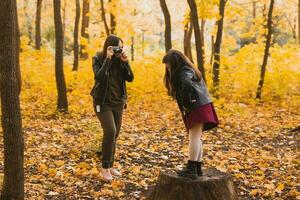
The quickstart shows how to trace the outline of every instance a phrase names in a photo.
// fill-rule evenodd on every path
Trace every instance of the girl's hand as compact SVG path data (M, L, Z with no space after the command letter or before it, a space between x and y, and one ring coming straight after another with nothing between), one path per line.
M106 57L110 59L111 59L114 54L114 51L112 50L112 46L109 46L107 49L107 56Z
M121 56L121 60L124 62L128 62L128 58L125 52L123 51Z

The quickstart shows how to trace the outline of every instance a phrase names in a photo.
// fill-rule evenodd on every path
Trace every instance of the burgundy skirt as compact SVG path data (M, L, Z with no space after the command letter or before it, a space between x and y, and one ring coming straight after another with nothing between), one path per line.
M212 103L207 104L203 105L202 105L195 109L190 112L184 116L184 122L188 130L194 125L198 123L203 123L204 125L203 131L209 130L217 126L218 126L219 122L216 112Z

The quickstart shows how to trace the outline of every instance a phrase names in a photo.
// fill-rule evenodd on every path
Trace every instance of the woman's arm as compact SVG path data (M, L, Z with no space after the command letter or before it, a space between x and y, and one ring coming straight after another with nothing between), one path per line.
M180 100L183 106L187 108L189 108L191 106L192 102L192 97L194 90L193 92L192 80L194 76L193 72L189 71L186 71L182 77L180 79Z
M134 75L132 70L128 62L122 62L122 64L124 71L124 79L129 82L132 82L134 79Z
M111 65L111 59L107 58L104 60L102 64L101 63L97 57L93 57L93 69L95 81L96 80L100 82L101 80L105 80L105 79L108 74L108 70L110 69Z

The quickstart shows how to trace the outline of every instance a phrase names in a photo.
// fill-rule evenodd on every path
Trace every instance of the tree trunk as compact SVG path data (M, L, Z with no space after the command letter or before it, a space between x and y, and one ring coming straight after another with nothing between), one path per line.
M28 8L29 1L28 0L24 0L24 4L25 4L23 9L24 9L26 20L26 25L28 29L28 32L29 44L33 43L32 42L32 28L33 30L32 24L29 13Z
M135 45L134 40L134 36L132 36L131 39L131 61L134 61L134 51L135 53L134 48Z
M83 0L82 13L82 20L81 33L81 37L85 39L87 41L83 43L85 44L81 44L80 53L80 57L84 59L87 59L88 57L88 55L86 51L86 44L88 43L89 37L89 30L88 32L89 24L89 16L90 4L90 0Z
M79 30L80 11L80 2L79 0L75 0L76 4L76 14L75 18L74 33L74 58L73 69L71 70L76 71L78 70L79 56L79 44L78 40Z
M41 44L41 12L42 4L42 0L37 0L36 17L36 24L35 22L36 27L34 28L36 28L35 43L36 49L40 50Z
M199 24L198 13L196 4L195 0L187 0L191 11L193 25L194 27L194 34L196 46L197 58L198 67L200 71L205 82L206 82L206 79L204 65L204 50L202 49L203 45L202 45L200 28Z
M298 40L300 46L300 0L298 0Z
M200 34L201 42L202 48L201 46L203 58L203 63L205 63L205 41L204 43L205 37L204 35L205 31L205 27L206 21L203 19L201 19L201 25Z
M113 13L110 13L110 17L111 29L110 33L113 34L115 34L116 25L116 21L115 17ZM111 1L113 0L109 0L109 3L113 2Z
M253 8L253 12L252 14L253 16L253 20L256 19L256 0L253 0L253 4L252 2L253 6L252 4Z
M195 180L180 177L174 174L167 174L161 171L157 183L152 193L148 196L147 200L222 200L236 200L237 196L232 179L230 175L219 171L215 169L211 169L207 170L204 170L204 175Z
M101 6L101 12L102 20L103 20L106 33L107 37L110 33L108 32L110 32L109 29L106 19L106 15L104 5L104 0L100 0Z
M165 23L165 49L167 53L172 47L171 36L171 19L169 11L165 0L160 0L160 4L162 11L164 15Z
M19 53L19 36L17 12L17 4L15 0L2 0L0 3L0 25L1 29L0 34L0 85L1 100L2 124L4 142L4 173L3 186L1 194L1 200L11 199L20 200L24 199L24 176L23 163L24 146L22 132L22 123L20 107L19 93L20 89L19 81L19 59L18 61Z
M186 23L184 27L184 54L188 57L191 62L193 62L192 51L191 41L193 30L193 26L191 18L191 15L190 18Z
M55 45L55 66L56 84L58 93L57 106L58 111L64 111L62 112L68 111L67 93L63 66L63 46L64 40L62 24L61 17L61 1L59 0L53 0L54 12L55 33L56 42Z
M213 64L214 52L214 46L215 40L214 42L215 38L214 40L214 35L211 35L211 51L210 64L212 65Z
M220 68L220 55L222 39L223 31L223 26L225 11L225 7L227 0L220 0L219 11L219 15L222 17L217 21L218 27L217 32L215 45L214 50L214 54L213 73L213 92L214 96L218 98L219 96L219 86L220 78L219 80Z
M266 38L266 43L264 55L263 62L261 67L261 71L260 78L256 95L256 99L261 99L262 90L264 82L265 75L266 69L267 64L269 55L269 51L271 43L272 31L272 16L274 4L274 0L271 0L270 3L268 15L267 28L268 32Z

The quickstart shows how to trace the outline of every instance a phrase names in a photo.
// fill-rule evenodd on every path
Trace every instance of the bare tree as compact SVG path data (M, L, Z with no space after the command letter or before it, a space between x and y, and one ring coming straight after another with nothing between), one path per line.
M223 26L225 11L225 7L227 0L220 0L219 11L219 15L222 17L218 20L217 25L217 31L216 40L214 46L214 54L213 73L213 85L214 89L213 94L214 92L215 97L219 98L218 90L219 92L219 84L220 78L219 80L220 68L220 56L222 40L223 30Z
M193 62L192 51L191 41L193 30L193 26L191 18L191 15L189 15L189 19L186 22L184 26L184 54L188 57L191 62Z
M203 45L201 39L201 33L199 23L198 13L196 4L195 0L187 0L188 3L191 11L192 20L194 28L194 34L196 46L197 58L198 67L202 74L203 79L206 81L205 71L204 66L204 54Z
M107 22L106 18L106 14L104 6L104 0L100 0L101 8L101 12L102 20L103 20L106 33L107 36L108 34L109 36L110 32Z
M22 133L22 121L21 117L19 93L20 93L20 86L19 61L19 33L18 26L17 5L16 0L2 0L0 3L0 26L1 28L0 35L0 88L1 100L2 124L4 143L4 175L3 186L1 194L1 199L7 199L24 200L24 172L23 167L24 163L23 159L24 151L24 145Z
M62 112L68 111L67 91L66 86L63 67L63 52L64 38L62 25L61 14L61 1L59 0L53 0L54 13L55 33L56 42L55 43L55 67L56 83L58 95L57 103L57 107L58 111L64 111Z
M165 49L167 53L172 47L171 36L171 19L169 11L165 0L160 0L160 5L162 9L163 15L164 13L165 25Z
M256 99L261 99L262 89L263 87L266 70L269 54L269 50L271 45L271 41L273 29L272 24L272 16L275 0L271 0L270 3L268 14L267 25L267 32L268 30L266 37L266 43L264 55L263 62L261 67L261 71L260 78L256 95Z
M38 49L39 50L41 46L41 12L42 4L42 0L37 0L36 17L35 26L36 24L35 29L36 29L35 40L35 45L36 49Z
M89 16L90 4L90 0L83 0L82 13L82 20L81 33L81 37L86 39L88 42L89 38L89 34L88 30L89 26ZM85 44L81 44L80 53L80 57L84 59L87 59L88 57L88 55L86 51L86 47Z
M76 71L78 70L79 58L79 44L78 40L79 36L79 29L80 13L80 2L79 0L75 0L76 6L76 12L74 28L74 56L73 69L71 70Z
M110 17L111 29L110 33L113 34L115 34L116 25L116 21L115 16L113 13L110 13ZM111 1L113 0L109 0L109 3L113 2Z
M298 0L298 40L300 46L300 0Z

